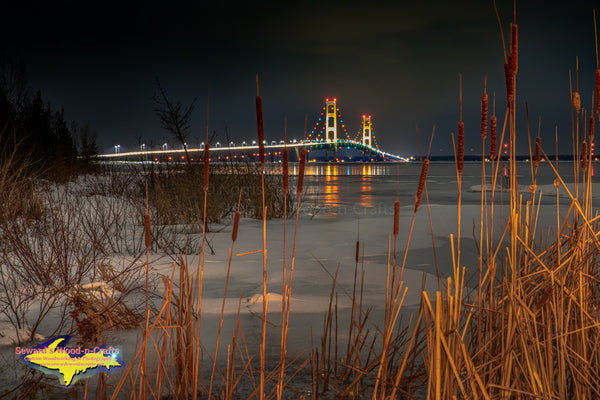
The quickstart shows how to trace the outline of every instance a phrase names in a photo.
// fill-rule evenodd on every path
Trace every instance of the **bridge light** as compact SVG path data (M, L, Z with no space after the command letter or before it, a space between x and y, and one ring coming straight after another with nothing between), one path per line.
M333 101L336 102L337 102L337 98L334 98Z
M329 102L329 98L326 98L325 101L328 102Z

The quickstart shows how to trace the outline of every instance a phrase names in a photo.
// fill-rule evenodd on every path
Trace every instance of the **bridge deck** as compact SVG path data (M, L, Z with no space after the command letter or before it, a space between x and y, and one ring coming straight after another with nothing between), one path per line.
M266 151L272 150L295 149L304 148L318 150L323 149L332 150L336 147L344 147L379 155L392 159L402 161L407 160L400 156L385 152L379 149L351 140L338 140L335 142L304 142L281 144L266 144L264 147ZM168 149L164 150L146 150L101 154L97 157L107 159L116 159L132 157L149 156L162 156L172 154L185 154L186 149ZM259 150L259 145L247 145L243 146L232 146L210 147L210 151L215 153L222 152L237 151L250 152ZM204 151L204 146L195 148L187 148L187 153L200 153Z

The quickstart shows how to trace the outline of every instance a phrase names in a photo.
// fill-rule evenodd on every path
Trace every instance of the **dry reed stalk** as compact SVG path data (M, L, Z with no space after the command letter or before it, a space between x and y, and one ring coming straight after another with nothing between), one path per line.
M592 142L593 144L594 136L594 125L595 123L593 114L592 116L591 114L589 118L588 129L588 139L591 145Z
M262 240L263 270L263 279L262 286L263 290L262 303L262 329L260 351L260 388L259 399L263 400L265 396L265 380L266 336L267 308L268 301L267 292L267 267L266 263L267 259L266 238L266 217L267 210L265 204L265 192L264 163L265 159L264 146L263 114L262 105L262 100L259 94L258 74L256 77L257 93L256 102L257 126L259 145L259 153L261 165L261 173L262 223Z
M599 102L600 96L600 69L596 69L595 73L595 77L596 97L596 111L600 119L600 100Z
M289 155L287 149L284 149L282 155L282 187L284 194L284 196L287 195L288 190L289 186L289 170L288 163Z
M296 192L299 198L302 195L303 189L304 174L305 170L306 156L306 149L303 148L300 153L299 168L297 185L297 189Z
M202 303L203 281L206 237L207 219L207 202L209 183L209 168L210 164L209 139L209 129L210 91L208 91L207 102L206 143L204 151L203 192L204 190L202 237L202 244L201 253L197 268L196 279L198 287L197 298L197 320L196 329L194 333L194 359L192 363L192 399L196 400L198 395L198 385L199 375L203 370L200 365L201 363L200 355L202 350L200 336Z
M283 382L285 374L286 360L286 335L287 331L286 320L286 300L288 291L287 288L286 265L287 230L287 195L289 188L289 177L288 154L285 144L282 156L282 187L284 198L284 209L283 244L283 259L282 288L282 304L281 327L280 358L280 368L277 386L277 400L281 400L283 393ZM284 120L284 143L287 143L287 117Z
M397 237L399 232L399 222L400 202L397 200L395 200L394 205L394 215L393 234L396 238ZM357 246L356 261L358 261L358 246L359 242L357 240Z
M534 165L537 169L539 166L540 158L541 138L538 136L537 135L535 142L534 164Z
M265 161L264 136L263 115L262 100L259 94L258 74L256 77L257 92L256 101L257 129L258 133L259 155L259 158L262 166Z
M581 159L581 170L585 172L586 170L587 172L588 162L588 148L587 143L585 140L582 144Z
M241 201L241 190L240 192L240 202L238 202L238 210L235 211L234 223L232 231L232 244L229 250L229 254L227 270L224 291L218 329L212 370L208 395L209 400L212 398L212 392L215 372L216 368L218 352L223 322L224 310L227 294L232 259L234 252L234 245L237 238L240 216L239 205ZM228 356L227 360L229 360Z
M203 191L207 193L209 186L209 180L210 158L210 146L208 142L205 145L204 150L203 171Z
M464 124L462 120L462 73L459 76L459 111L458 134L458 139L456 159L456 163L458 174L461 175L463 171L464 165Z
M508 106L511 110L512 109L511 105L512 105L514 98L515 93L514 76L508 63L505 63L504 66L505 73L505 77L507 92L507 96Z
M291 295L293 281L295 262L296 248L296 244L298 228L298 223L300 206L300 202L303 190L303 183L306 155L306 150L302 148L301 153L297 186L296 190L297 196L297 202L294 231L294 235L290 271L289 285L285 286L285 278L283 285L287 289L285 293L286 300L285 311L285 333L283 341L283 345L284 351L287 340L290 313ZM307 123L307 114L305 118L304 137L306 137ZM281 367L283 371L285 365L283 359ZM314 356L311 360L314 368ZM285 253L285 239L284 240L284 255ZM284 220L284 228L287 226ZM316 396L316 392L313 392L313 396ZM284 358L285 354L282 354L282 358ZM315 381L313 375L313 384ZM284 238L285 238L285 231L284 233Z

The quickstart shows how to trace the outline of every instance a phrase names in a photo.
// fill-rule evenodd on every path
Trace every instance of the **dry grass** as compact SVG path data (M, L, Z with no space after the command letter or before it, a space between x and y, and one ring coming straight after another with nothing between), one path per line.
M157 208L173 209L174 199L185 199L177 212L190 212L190 216L172 215L174 221L195 219L196 230L203 232L198 268L190 268L184 255L174 262L170 276L162 276L164 291L159 309L151 310L147 300L136 355L116 381L99 385L101 397L110 394L111 398L241 398L272 399L314 397L367 398L494 399L498 398L587 399L600 398L600 276L596 261L600 258L600 220L592 205L592 156L589 148L594 137L593 98L591 110L586 110L577 85L571 96L575 189L570 191L545 151L539 133L536 139L528 193L518 192L516 153L518 134L516 123L516 77L518 70L517 25L512 23L510 53L505 59L506 103L503 125L498 127L494 103L490 120L490 164L482 160L480 219L474 225L478 256L477 276L468 276L461 260L461 200L465 126L462 120L462 87L459 97L460 109L456 147L457 201L457 234L451 236L451 276L442 282L438 276L438 291L430 293L423 290L420 310L407 322L400 319L407 288L402 279L416 216L424 196L428 206L427 188L428 156L423 160L410 227L403 258L397 256L399 202L394 204L394 224L389 236L384 316L379 321L363 303L364 274L360 235L356 244L354 278L351 292L338 283L338 270L331 276L332 284L320 341L295 358L288 357L287 346L299 214L296 213L291 264L287 265L284 248L279 363L267 364L266 331L268 303L266 265L266 218L288 215L288 176L283 176L282 208L269 209L269 184L264 174L264 154L258 173L253 174L248 191L237 192L228 212L233 216L234 227L217 336L215 350L209 354L200 334L207 220L224 218L211 208L211 202L220 202L219 174L208 174L209 162L191 176L198 182L201 173L204 181L199 193L184 192L190 185L173 173L168 182L174 182L173 197L164 200L166 182L157 180L149 186L163 190L155 199L151 189L148 202ZM261 337L259 356L248 347L240 317L241 294L225 365L218 362L230 268L240 220L246 202L253 202L254 217L262 218L263 254ZM555 172L556 218L552 221L540 221L541 194L536 181L541 161ZM495 202L501 159L497 154L497 140L501 144L509 142L509 213L502 213ZM157 238L152 232L165 216L157 214L151 227L149 207L140 215L145 233L139 237L148 254ZM482 150L486 148L488 112L486 83L480 109ZM339 296L350 299L348 327L340 324ZM303 174L306 152L302 150L296 192L298 206L303 190ZM262 100L257 92L256 105L259 143L262 136ZM113 307L112 319L123 318L129 324L128 311ZM596 70L596 113L600 88L600 70ZM98 341L83 323L80 332ZM113 271L106 271L116 285L120 284ZM299 393L295 379L308 386ZM85 314L99 316L100 310L87 310ZM475 289L467 287L469 281L478 283ZM340 341L341 332L348 333L345 342ZM559 197L559 190L569 195L567 199ZM493 171L488 182L487 166Z

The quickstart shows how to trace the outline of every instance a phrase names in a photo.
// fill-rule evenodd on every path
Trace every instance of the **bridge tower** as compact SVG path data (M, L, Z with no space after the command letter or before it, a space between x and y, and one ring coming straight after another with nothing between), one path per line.
M338 138L337 135L337 117L338 113L337 106L337 99L335 98L332 99L326 98L325 123L325 132L326 142L336 142Z
M362 144L368 146L373 146L372 137L372 130L371 115L363 115L362 118Z

